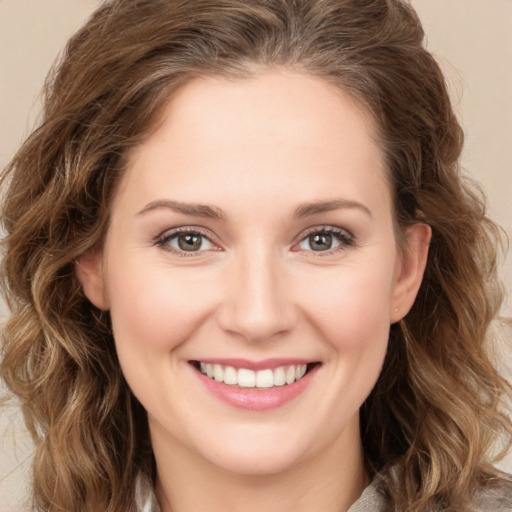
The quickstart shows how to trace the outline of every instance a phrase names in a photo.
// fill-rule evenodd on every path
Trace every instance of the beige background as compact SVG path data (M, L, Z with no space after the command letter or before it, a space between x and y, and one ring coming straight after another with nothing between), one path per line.
M490 215L501 224L512 238L512 87L512 0L411 0L422 18L428 37L428 46L442 64L465 129L467 140L462 163L482 182L488 194ZM23 139L34 125L38 115L38 95L49 67L69 37L100 2L96 0L0 0L0 168L5 166ZM24 508L18 505L24 494L26 459L31 451L16 411L0 409L0 512L13 512ZM509 297L512 297L512 257L510 253L503 265L502 273ZM503 312L512 315L512 298L509 298ZM504 465L512 472L512 458ZM0 303L0 317L7 313Z

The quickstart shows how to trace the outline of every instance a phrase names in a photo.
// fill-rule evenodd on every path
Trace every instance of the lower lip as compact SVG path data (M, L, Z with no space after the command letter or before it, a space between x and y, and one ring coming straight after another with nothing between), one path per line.
M230 405L242 409L258 411L269 410L279 408L299 396L309 386L320 365L316 365L303 377L292 384L287 384L266 389L246 388L237 388L214 380L204 375L196 369L195 372L205 387L214 395Z

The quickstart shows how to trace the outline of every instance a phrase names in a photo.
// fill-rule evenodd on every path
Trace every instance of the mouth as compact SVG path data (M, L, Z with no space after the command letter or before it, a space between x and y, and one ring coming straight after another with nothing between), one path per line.
M310 372L322 363L317 362L296 364L288 364L258 369L253 369L242 366L237 366L212 362L200 361L190 361L191 365L203 375L212 380L229 386L234 388L243 389L268 390L285 386L289 386L301 380Z

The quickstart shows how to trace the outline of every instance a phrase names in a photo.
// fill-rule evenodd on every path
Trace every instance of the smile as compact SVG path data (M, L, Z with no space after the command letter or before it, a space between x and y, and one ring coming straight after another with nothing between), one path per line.
M221 383L242 388L253 388L266 389L279 386L289 385L303 378L309 368L307 364L279 366L273 369L270 368L258 370L254 370L246 368L236 368L232 366L199 362L199 369L202 374Z
M255 362L237 359L224 360L189 361L200 381L211 394L225 403L237 408L256 411L262 411L278 408L299 397L308 387L321 365L321 362L311 362L295 359L278 359Z

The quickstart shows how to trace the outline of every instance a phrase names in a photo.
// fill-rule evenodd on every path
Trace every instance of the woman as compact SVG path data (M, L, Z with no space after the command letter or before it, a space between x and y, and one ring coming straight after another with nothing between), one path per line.
M416 15L405 2L380 0L276 0L239 1L115 0L105 3L71 41L48 86L43 121L4 172L3 222L7 233L3 266L4 291L13 313L4 331L3 378L20 400L36 446L33 465L35 510L108 511L293 510L351 511L510 510L512 489L506 477L494 468L489 453L498 435L508 442L512 429L502 406L511 389L497 374L487 355L488 328L502 301L494 268L500 229L485 217L483 199L462 177L458 167L462 138L438 66L422 45L423 33Z

